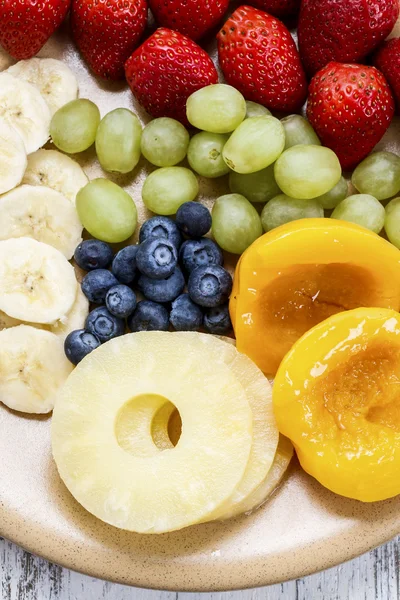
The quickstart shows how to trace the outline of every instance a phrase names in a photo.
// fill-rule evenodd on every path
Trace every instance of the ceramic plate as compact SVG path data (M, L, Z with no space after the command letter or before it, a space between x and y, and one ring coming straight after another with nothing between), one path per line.
M123 532L101 522L81 508L59 479L50 451L50 418L21 416L0 405L0 534L30 551L56 563L92 576L132 585L159 589L197 591L225 590L266 585L303 576L349 559L389 539L400 531L400 497L385 502L364 504L334 495L308 476L293 462L283 483L266 505L254 514L223 523L205 524L171 534L148 536ZM66 32L60 31L43 49L39 56L62 59L70 65L79 79L81 97L87 97L97 103L103 115L112 109L123 106L133 108L144 122L146 118L144 111L134 105L133 97L125 85L100 82L93 77L81 61ZM113 178L130 192L138 206L141 221L146 217L140 198L140 189L147 170L144 165L140 165L131 176ZM216 197L228 191L227 182L224 178L212 186L202 181L202 201L209 203ZM78 157L90 178L103 175L91 150ZM400 122L393 125L380 146L400 152ZM6 67L10 61L0 53L0 69Z

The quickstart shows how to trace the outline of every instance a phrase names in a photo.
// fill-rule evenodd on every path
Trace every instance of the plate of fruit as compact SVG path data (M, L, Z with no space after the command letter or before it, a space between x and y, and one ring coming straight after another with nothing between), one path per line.
M396 113L400 105L399 1L395 0L254 0L246 6L226 0L74 0L2 1L0 10L0 534L47 559L93 576L142 587L195 591L225 590L265 585L305 575L350 559L400 532L400 125Z

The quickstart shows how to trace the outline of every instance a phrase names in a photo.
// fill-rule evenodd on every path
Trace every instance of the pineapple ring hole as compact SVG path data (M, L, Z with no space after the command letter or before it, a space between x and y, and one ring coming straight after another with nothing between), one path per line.
M346 430L349 425L360 419L370 423L386 427L400 433L400 348L391 344L374 341L368 344L358 352L325 376L322 381L315 386L313 396L322 400L324 409L330 414L339 430Z
M173 446L175 447L179 441L182 431L182 422L180 414L176 406L168 421L167 430L168 436Z
M182 422L180 414L176 406L163 396L155 394L142 394L132 398L121 407L115 422L115 433L118 444L124 451L136 456L147 456L154 449L161 451L174 448L179 441L182 430Z

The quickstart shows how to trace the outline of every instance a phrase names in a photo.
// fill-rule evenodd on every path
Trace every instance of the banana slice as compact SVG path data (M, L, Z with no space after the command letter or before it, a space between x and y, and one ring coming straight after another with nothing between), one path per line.
M66 316L73 306L77 292L77 283L73 267L60 252L51 246L32 239L23 237L0 242L0 309L15 319L28 322L52 324Z
M0 240L6 240L11 238L30 237L53 247L62 252L68 260L72 257L75 249L82 240L82 227L76 210L72 203L59 193L47 187L23 185L0 197Z
M24 176L22 182L26 184L41 186L43 185L58 191L75 204L77 192L88 183L88 179L80 165L69 157L55 150L50 150L40 149L28 157L28 165Z
M46 143L49 137L49 132L51 117L50 110L46 102L36 87L25 81L17 78L5 71L0 74L0 117L3 117L7 123L17 131L23 140L27 154L29 154L37 150Z
M40 329L44 329L53 333L59 337L63 342L68 334L73 331L79 329L83 329L85 324L86 319L89 313L89 303L82 291L79 284L76 298L71 310L63 319L56 322L52 325L48 325L28 322L18 320L11 317L4 312L0 310L0 331L20 325L28 325Z
M33 59L23 60L8 68L7 72L12 75L28 82L38 88L49 107L52 115L60 108L69 102L77 98L78 94L78 85L76 77L70 68L64 62L50 58L31 58Z
M64 340L70 332L79 329L83 329L85 324L86 319L89 313L89 303L86 297L83 293L79 284L78 286L76 298L71 310L65 318L50 326L50 331L52 332ZM0 322L1 324L1 317Z
M23 325L0 331L0 400L11 409L27 413L41 414L50 412L53 408L57 393L73 369L72 365L65 356L62 341L52 333Z
M27 157L23 140L16 130L9 125L2 119L0 119L0 194L7 192L20 184L27 166Z

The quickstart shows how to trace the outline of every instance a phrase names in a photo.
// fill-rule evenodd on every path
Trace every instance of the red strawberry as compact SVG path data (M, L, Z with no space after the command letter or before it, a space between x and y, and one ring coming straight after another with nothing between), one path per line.
M316 74L310 83L307 110L307 117L324 145L331 148L337 155L344 170L351 170L369 154L380 140L388 128L394 114L394 99L385 78L376 68L352 64L345 64L332 62Z
M397 112L400 113L400 38L393 38L383 44L374 57L374 63L376 67L382 71L393 91L397 105Z
M229 0L149 0L150 7L156 20L161 26L166 27L179 32L189 37L194 40L198 40L215 27L220 21L228 8Z
M0 0L0 44L10 55L19 60L31 58L39 52L52 34L56 31L63 21L69 9L71 0Z
M126 78L134 95L149 114L155 117L168 116L187 124L186 111L186 100L192 93L205 86L218 82L218 75L214 65L207 53L188 37L165 28L160 28L152 35L134 52L125 65Z
M298 30L299 47L302 60L307 72L312 75L331 61L354 63L364 61L365 57L377 47L389 34L393 28L399 15L399 0L302 0Z
M299 109L305 101L307 92L307 82L295 44L288 30L281 21L266 13L248 6L241 6L231 16L217 35L219 60L223 72L227 82L238 89L246 98L264 105L273 110L288 112L293 112Z
M138 45L146 25L147 19L147 0L72 0L71 22L73 35L77 45L85 60L96 75L108 79L122 79L124 75L124 64L133 51Z
M301 0L251 0L250 4L275 16L280 18L284 18L293 16L299 13L300 8Z

